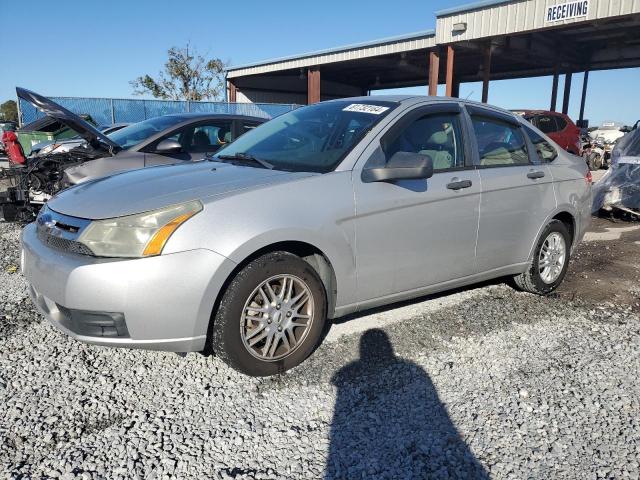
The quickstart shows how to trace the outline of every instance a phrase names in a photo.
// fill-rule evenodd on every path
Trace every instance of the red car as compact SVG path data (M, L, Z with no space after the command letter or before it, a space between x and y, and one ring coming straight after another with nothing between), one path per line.
M580 156L582 152L580 136L581 136L581 131L567 115L557 112L538 110L514 110L514 113L521 115L565 150L572 154Z

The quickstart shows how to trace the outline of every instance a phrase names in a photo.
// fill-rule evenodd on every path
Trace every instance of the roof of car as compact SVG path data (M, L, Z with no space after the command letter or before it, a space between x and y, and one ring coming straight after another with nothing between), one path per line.
M510 109L511 113L516 113L528 115L531 114L542 114L551 115L564 116L566 115L560 112L540 109Z
M162 115L164 117L178 117L186 119L184 120L195 119L210 119L221 118L244 120L254 120L265 121L269 118L235 114L219 113L177 113Z
M364 96L338 99L333 101L342 101L361 102L365 103L373 101L382 101L400 103L407 105L410 105L420 103L427 101L435 103L444 102L450 103L451 102L467 105L472 105L493 110L511 115L513 115L513 111L492 105L470 100L452 97L440 96L414 95L375 95L373 96Z

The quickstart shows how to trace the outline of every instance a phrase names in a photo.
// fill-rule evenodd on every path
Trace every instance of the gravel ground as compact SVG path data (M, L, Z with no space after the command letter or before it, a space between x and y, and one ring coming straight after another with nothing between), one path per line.
M26 297L24 279L13 269L18 264L17 227L0 223L0 476L11 478L248 478L533 478L640 478L640 316L627 303L595 303L562 295L541 298L517 292L497 283L352 317L335 325L318 351L303 366L271 380L242 377L213 357L110 349L80 344L55 331L32 308Z

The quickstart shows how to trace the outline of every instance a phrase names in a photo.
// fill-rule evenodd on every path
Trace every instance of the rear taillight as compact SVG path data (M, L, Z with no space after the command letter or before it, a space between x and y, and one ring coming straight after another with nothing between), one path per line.
M590 185L593 183L593 179L591 171L589 170L585 176L585 180L588 185Z

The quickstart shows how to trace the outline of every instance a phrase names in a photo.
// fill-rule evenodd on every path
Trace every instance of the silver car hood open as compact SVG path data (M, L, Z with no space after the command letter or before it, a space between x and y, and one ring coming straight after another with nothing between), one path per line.
M86 182L59 193L48 202L49 208L65 215L89 219L104 219L139 213L197 199L203 200L213 196L228 194L235 191L317 174L309 173L295 173L234 165L216 162L203 161L201 162L153 167L120 173Z

